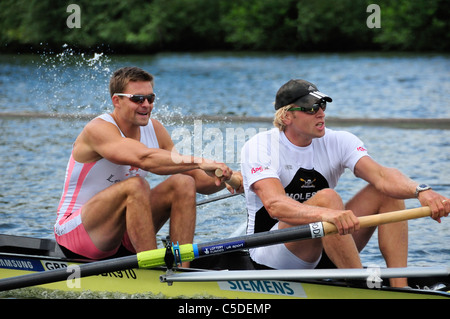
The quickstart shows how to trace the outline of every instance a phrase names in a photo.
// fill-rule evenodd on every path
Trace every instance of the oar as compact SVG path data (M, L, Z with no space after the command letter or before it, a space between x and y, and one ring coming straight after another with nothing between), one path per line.
M197 206L220 200L235 196L241 194L234 192L236 193L231 193L223 195L219 195L219 196L213 198L207 199L197 202ZM234 189L238 189L241 185L240 180L234 175L232 175L232 176L226 183L233 187ZM215 170L215 175L219 178L223 176L223 172L220 168Z
M365 269L297 269L269 270L244 270L222 271L214 271L188 272L169 274L160 276L160 281L169 283L178 282L195 282L218 281L257 280L277 280L336 279L367 279L368 277L377 278L394 278L407 277L409 278L418 277L422 278L427 277L446 277L450 275L450 267L417 267L389 268L369 267Z
M221 254L233 251L270 245L291 241L323 237L337 232L336 227L332 224L325 222L318 222L279 230L258 233L200 244L173 245L171 252L175 259L175 265L198 258L216 254ZM65 269L58 269L8 278L0 279L0 291L37 285L66 280L75 276L79 278L83 277L133 268L149 268L166 265L165 259L167 251L165 247L158 249L141 252L135 255L108 260L86 263L73 268ZM430 216L431 212L428 206L412 209L361 217L359 219L361 227L369 227L389 223ZM72 275L74 268L77 273Z
M239 193L227 193L229 194L220 195L216 196L216 197L204 199L196 203L196 206L200 206L209 203L236 196L237 195L242 195Z
M241 185L240 180L234 175L232 175L230 179L231 180L226 181L227 185L228 184L235 189L238 189ZM219 168L215 170L215 175L220 178L221 177L223 176L223 171Z

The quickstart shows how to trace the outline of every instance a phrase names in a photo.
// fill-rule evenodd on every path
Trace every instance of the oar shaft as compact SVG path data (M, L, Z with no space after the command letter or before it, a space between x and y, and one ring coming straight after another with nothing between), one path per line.
M198 244L188 244L180 245L179 248L173 247L173 254L179 254L181 262L191 261L198 258L204 257L236 251L298 240L323 237L325 235L323 231L322 223L318 222L279 230L269 231L231 238ZM150 268L165 265L164 259L165 249L159 249L137 253L140 268Z
M287 242L306 239L318 238L338 232L334 224L323 222L317 222L309 224L297 226L284 229L262 232L249 235L195 245L197 250L195 254L195 258L214 254L223 253L250 248L253 248ZM361 217L359 219L361 228L364 228L413 219L430 216L431 212L429 207L421 207L417 208Z
M237 193L233 193L235 194L229 193L228 194L220 195L212 198L208 198L197 202L196 205L197 206L199 206L213 202L225 199L239 195L241 194Z
M337 229L333 224L325 222L319 222L303 225L277 230L262 232L249 235L210 242L202 244L184 245L180 246L181 261L191 261L198 258L216 254L221 254L234 251L265 246L299 240L317 238L336 233ZM361 217L359 219L361 228L371 227L379 225L430 216L431 212L428 206L417 208ZM144 261L149 259L144 257L141 267L148 267ZM152 263L152 266L157 266Z
M334 279L367 279L375 276L381 278L394 278L407 277L409 278L418 277L422 278L427 277L447 277L450 273L450 267L418 267L396 268L382 268L374 267L365 269L303 269L265 270L208 271L202 272L191 272L162 275L160 277L161 282L194 282L217 281L254 280L289 280Z
M67 280L73 272L71 269L66 268L54 269L56 270L46 271L2 279L0 281L0 291L2 291L26 287ZM79 265L79 273L74 274L75 277L83 277L97 275L101 273L105 273L128 269L137 268L138 264L136 256L134 255L124 257L83 264Z
M249 235L231 238L224 240L220 240L201 244L197 244L197 257L202 257L214 254L220 254L238 250L252 248L303 239L305 239L323 236L322 223L314 223L312 224L304 225L278 230L262 232Z

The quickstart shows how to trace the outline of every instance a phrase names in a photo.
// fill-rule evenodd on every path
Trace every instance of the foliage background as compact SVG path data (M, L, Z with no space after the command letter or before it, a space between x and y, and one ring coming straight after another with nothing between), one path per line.
M56 49L66 43L84 50L101 46L117 53L148 53L164 51L245 50L264 51L289 51L293 52L377 50L396 51L425 51L448 52L450 47L450 0L302 0L126 0L1 0L0 5L0 47L2 52L30 51L41 43ZM70 13L66 12L67 6L73 2L81 7L81 28L68 29L66 21ZM373 2L381 7L381 28L367 28L366 21L371 12L366 12L367 6Z

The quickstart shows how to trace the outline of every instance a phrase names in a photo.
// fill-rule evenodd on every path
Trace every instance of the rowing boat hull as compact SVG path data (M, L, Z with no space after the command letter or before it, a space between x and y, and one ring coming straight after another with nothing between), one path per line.
M383 299L448 298L450 294L424 290L382 289L357 288L349 287L343 283L327 282L311 282L268 280L251 280L199 282L192 283L178 282L171 285L160 282L160 276L166 273L164 268L158 269L131 269L76 279L76 271L67 272L69 280L38 286L43 289L82 294L86 292L102 293L107 292L111 294L117 293L129 295L140 295L144 298L209 298L274 299L280 298L285 299L297 298L304 299L367 299ZM14 254L0 254L0 278L5 278L22 275L39 271L43 271L72 266L76 270L77 263L60 258L42 257ZM181 270L185 271L203 271L201 270Z

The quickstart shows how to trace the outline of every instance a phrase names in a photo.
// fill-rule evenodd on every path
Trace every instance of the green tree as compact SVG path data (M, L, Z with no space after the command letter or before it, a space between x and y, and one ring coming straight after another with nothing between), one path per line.
M324 50L345 51L359 49L371 48L371 30L367 28L366 21L368 14L366 13L367 1L342 0L338 1L320 0L315 1L299 1L297 6L299 11L297 23L297 30L299 41L297 48L299 50Z
M379 4L381 8L382 26L379 33L374 36L374 42L380 44L382 48L389 50L432 51L448 51L450 48L450 1L446 0L435 0L431 1L413 0L404 0L398 1L380 0Z
M366 10L371 0L163 0L128 0L1 0L0 5L0 38L2 50L14 51L33 48L41 43L50 48L59 48L65 43L83 50L103 45L118 53L136 53L175 50L179 51L194 50L244 50L309 52L316 51L387 50L450 51L449 0L376 0L381 9L381 28L369 29L365 23L369 14ZM67 25L67 6L75 2L81 9L81 28L70 29Z
M231 44L238 49L273 50L287 50L295 48L296 34L296 21L298 17L296 5L297 1L293 0L276 0L256 1L236 0L231 2L226 13L222 18L221 23L225 31L225 41Z

